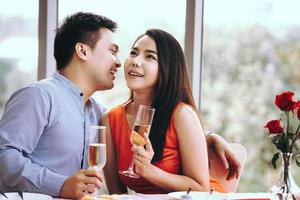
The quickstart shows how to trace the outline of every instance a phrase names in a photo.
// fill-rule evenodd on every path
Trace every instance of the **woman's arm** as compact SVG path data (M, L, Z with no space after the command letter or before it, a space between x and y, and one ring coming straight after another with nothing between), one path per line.
M117 162L117 158L114 145L111 134L109 120L108 113L105 113L101 120L101 124L107 127L106 129L107 141L106 139L107 146L106 144L107 152L107 159L106 164L103 170L104 172L105 178L110 195L111 194L118 194L127 193L127 188L123 185L119 179L118 175Z
M209 191L209 177L208 162L207 149L205 137L201 124L195 112L189 107L186 106L176 112L174 117L175 127L177 134L179 144L183 175L172 174L164 171L151 164L150 161L153 156L153 152L151 144L148 138L146 136L146 149L142 148L133 148L134 152L134 161L136 165L138 173L146 179L156 185L167 191L179 191L191 189L197 191Z

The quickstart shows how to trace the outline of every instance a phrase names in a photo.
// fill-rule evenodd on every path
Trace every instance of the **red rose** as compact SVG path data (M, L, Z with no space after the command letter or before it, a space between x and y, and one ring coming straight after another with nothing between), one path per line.
M293 101L292 96L293 98L294 93L289 91L286 91L279 95L276 95L275 102L275 103L279 109L281 109L283 111L290 111L294 109L297 104Z
M296 111L298 119L300 120L300 101L298 101L296 107L295 111Z
M279 134L283 132L283 127L281 125L279 120L272 120L268 122L264 127L264 128L268 128L270 134Z

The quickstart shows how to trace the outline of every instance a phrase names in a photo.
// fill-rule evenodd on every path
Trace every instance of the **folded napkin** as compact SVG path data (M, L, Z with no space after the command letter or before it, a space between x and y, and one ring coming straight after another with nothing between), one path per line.
M22 199L29 200L52 200L52 197L47 195L36 193L18 192L13 192L5 193L5 195L2 191L0 194L0 200L24 200Z
M0 191L0 195L5 196L3 197L8 198L5 194L4 192Z

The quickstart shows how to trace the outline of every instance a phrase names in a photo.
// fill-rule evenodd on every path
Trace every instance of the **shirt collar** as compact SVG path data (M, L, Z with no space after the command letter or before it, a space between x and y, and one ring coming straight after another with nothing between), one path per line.
M58 72L53 75L54 80L55 79L56 79L62 83L65 87L69 88L72 92L81 97L83 97L83 93L77 85L75 84L70 80L64 76L58 73Z

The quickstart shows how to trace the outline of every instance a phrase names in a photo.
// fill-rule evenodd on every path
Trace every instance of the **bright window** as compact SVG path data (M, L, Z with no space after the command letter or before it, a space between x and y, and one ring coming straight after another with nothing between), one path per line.
M213 0L207 0L204 4L204 26L203 49L202 102L201 106L203 118L208 129L222 133L228 140L240 142L246 146L248 150L247 164L243 172L239 187L240 191L268 191L279 175L275 175L270 163L273 154L276 150L264 132L263 126L268 120L278 117L279 113L274 104L275 95L285 90L293 90L298 96L294 99L299 99L300 93L300 17L299 13L300 1L296 0L279 1L275 0L229 0L225 1ZM300 183L300 177L297 177L296 182Z
M27 84L37 79L38 46L38 0L29 0L25 1L11 0L1 4L3 4L0 8L0 117L2 114L4 105L8 98L14 91Z

